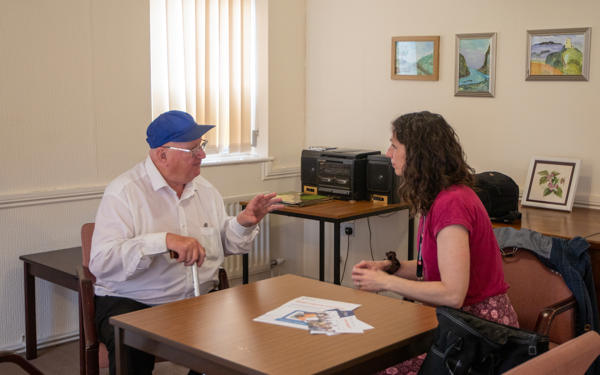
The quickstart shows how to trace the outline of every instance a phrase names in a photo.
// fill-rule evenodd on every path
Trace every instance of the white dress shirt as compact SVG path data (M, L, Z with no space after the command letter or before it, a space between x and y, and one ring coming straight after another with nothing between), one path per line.
M114 180L107 186L97 212L91 250L89 269L96 276L95 294L125 297L150 305L166 303L194 296L192 267L187 267L168 256L166 244L166 232L197 238L206 251L206 257L203 263L197 270L202 295L214 288L218 279L218 267L222 264L225 254L239 254L248 252L258 231L258 226L247 228L240 225L235 218L227 215L221 195L207 180L199 176L186 185L180 199L166 182L150 158L143 161Z

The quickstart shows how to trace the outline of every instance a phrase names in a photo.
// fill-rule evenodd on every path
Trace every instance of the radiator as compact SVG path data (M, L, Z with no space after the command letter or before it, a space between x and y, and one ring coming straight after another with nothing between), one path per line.
M260 231L254 241L252 248L249 253L249 275L270 271L270 248L269 243L270 221L269 215L267 215L260 221ZM224 266L230 279L241 278L243 272L242 255L225 256ZM239 203L239 199L233 199L229 200L225 199L225 207L228 215L235 216L241 211L241 207Z

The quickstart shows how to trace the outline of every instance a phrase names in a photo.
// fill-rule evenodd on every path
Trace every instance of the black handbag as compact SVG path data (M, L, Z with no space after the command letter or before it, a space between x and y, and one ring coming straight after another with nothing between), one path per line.
M419 375L438 374L500 374L548 350L549 340L546 336L486 320L460 310L444 306L436 308L436 312L439 324L435 332L433 343L419 371Z
M519 187L512 178L499 172L493 171L479 173L474 175L475 183L475 188L474 190L482 202L491 220L497 222L511 223L515 220L521 218L521 214L518 210L519 192Z

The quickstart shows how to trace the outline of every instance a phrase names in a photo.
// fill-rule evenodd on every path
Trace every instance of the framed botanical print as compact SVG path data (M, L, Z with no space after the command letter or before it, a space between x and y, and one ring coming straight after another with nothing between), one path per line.
M543 157L533 157L530 163L527 180L523 194L521 204L524 206L533 206L566 211L571 211L573 205L579 174L580 164L580 160L574 159Z

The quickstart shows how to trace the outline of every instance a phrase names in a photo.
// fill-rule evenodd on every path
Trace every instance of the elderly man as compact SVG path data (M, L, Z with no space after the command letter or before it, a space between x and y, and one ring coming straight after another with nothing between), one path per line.
M200 175L201 163L206 156L204 149L207 143L202 137L214 125L198 125L190 114L179 111L169 111L158 116L147 128L147 139L150 149L147 159L118 177L107 186L96 216L89 268L96 277L96 322L100 339L109 349L110 374L115 374L114 347L114 331L108 320L112 316L194 296L192 268L197 267L200 293L206 293L217 287L218 267L223 263L224 255L247 253L259 229L257 223L269 212L281 207L275 193L255 196L237 217L229 217L225 212L223 199L215 188ZM152 374L154 359L151 355L130 348L128 352L129 374ZM177 253L177 259L171 259L168 250Z

